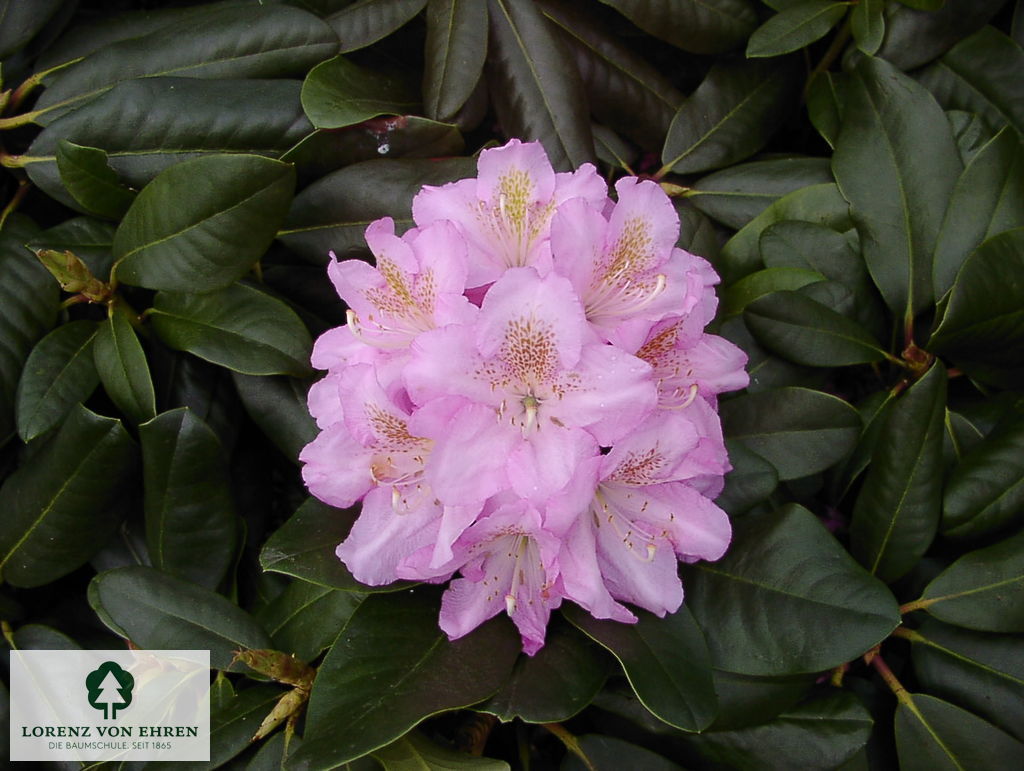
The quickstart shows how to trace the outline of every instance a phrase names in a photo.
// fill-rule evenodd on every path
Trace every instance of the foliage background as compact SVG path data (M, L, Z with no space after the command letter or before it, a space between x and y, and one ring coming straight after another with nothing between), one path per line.
M119 647L210 648L215 669L212 768L406 768L1017 769L1024 758L1024 402L1024 51L1024 3L1004 0L310 0L196 3L0 1L3 91L0 257L0 616L11 648ZM718 330L750 354L751 387L720 405L734 467L720 503L733 517L736 541L723 561L683 568L688 603L674 616L623 627L564 607L536 658L521 657L513 628L501 617L453 645L437 629L438 592L423 586L367 594L332 556L355 516L306 499L295 457L316 430L305 410L311 338L345 318L324 271L328 251L362 255L365 224L387 214L407 226L416 189L473 174L473 152L511 136L542 141L558 169L596 160L610 180L629 171L659 178L677 203L684 247L711 259L723 278Z

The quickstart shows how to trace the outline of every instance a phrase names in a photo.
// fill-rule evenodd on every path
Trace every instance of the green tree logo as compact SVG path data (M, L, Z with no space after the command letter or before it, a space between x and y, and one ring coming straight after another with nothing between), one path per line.
M132 693L135 683L133 676L113 661L106 661L86 676L85 684L88 691L88 701L93 708L104 711L104 719L116 718L117 711L130 705L132 700Z

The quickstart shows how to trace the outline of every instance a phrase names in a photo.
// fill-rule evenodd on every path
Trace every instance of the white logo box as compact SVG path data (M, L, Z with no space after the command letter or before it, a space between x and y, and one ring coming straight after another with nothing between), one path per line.
M210 666L208 650L91 650L57 651L10 651L10 761L147 761L152 760L209 761Z

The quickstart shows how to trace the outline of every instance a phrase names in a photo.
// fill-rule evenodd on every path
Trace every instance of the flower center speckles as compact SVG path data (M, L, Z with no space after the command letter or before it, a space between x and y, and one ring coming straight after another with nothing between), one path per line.
M411 435L405 420L374 405L367 405L366 414L375 438L373 445L375 452L370 464L370 475L376 485L392 488L392 508L399 514L411 511L421 504L425 489L422 483L425 462L433 444L431 440Z
M507 325L504 341L499 352L499 357L510 380L531 387L554 382L559 369L559 364L555 333L551 326L532 317L511 320Z
M652 562L656 554L658 537L667 538L669 532L665 530L658 534L651 533L643 527L646 523L635 520L626 514L624 509L628 509L633 494L629 492L619 493L602 484L597 490L591 509L597 529L610 528L618 542L624 547L631 556L642 562ZM641 513L646 510L648 503L644 502L638 510ZM625 498L623 507L617 499L620 494Z
M522 267L529 263L531 250L536 240L542 235L550 220L555 208L553 203L541 204L533 201L535 194L534 184L529 174L524 170L510 169L499 178L494 202L488 207L484 202L480 202L480 216L482 222L495 238L495 245L498 249L498 255L505 267Z
M679 334L678 323L663 330L649 340L637 351L636 356L652 365L659 393L659 405L664 408L680 409L689 406L698 394L699 388L696 383L691 382L693 377L693 368L678 348Z
M605 258L596 268L590 288L585 299L585 310L590 319L602 316L619 316L637 312L655 300L666 289L666 276L653 273L657 264L647 221L640 217L627 220L618 239Z
M377 265L378 271L385 280L384 286L370 288L363 293L366 299L379 310L382 316L387 316L398 322L398 326L386 326L379 317L366 319L384 331L406 332L413 334L434 328L433 314L436 300L436 286L433 272L428 269L414 279L410 278L392 261L380 257Z
M641 453L630 452L608 478L622 484L629 485L642 486L656 483L658 481L655 474L664 468L667 461L657 445Z

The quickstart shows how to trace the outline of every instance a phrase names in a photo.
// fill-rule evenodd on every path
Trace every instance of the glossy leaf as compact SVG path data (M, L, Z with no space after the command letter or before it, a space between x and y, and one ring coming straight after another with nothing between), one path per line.
M850 202L851 213L861 238L862 250L869 269L889 307L899 319L910 318L933 302L932 256L941 218L962 165L948 124L940 108L924 89L881 59L866 58L858 66L846 92L846 107L833 158L833 172L845 198Z
M824 670L855 658L885 638L900 621L895 598L879 580L866 573L810 512L794 503L769 514L752 515L736 520L733 541L727 554L716 563L699 563L683 568L688 606L705 631L715 668L754 675L784 675Z
M663 167L680 174L699 172L733 164L746 158L761 149L786 117L788 104L794 94L795 79L793 69L786 63L767 63L747 61L738 63L716 63L702 83L679 108L670 127L662 153Z
M757 17L751 3L744 0L681 0L675 3L668 4L655 0L600 0L613 7L646 32L688 52L702 54L719 53L730 50L746 40L757 24Z
M1024 52L1016 42L992 26L986 26L948 51L942 58L922 73L921 81L946 109L959 109L981 114L994 131L1007 124L1020 132L1024 131L1024 91L1017 73L1024 64Z
M312 263L325 265L332 250L340 256L350 249L365 248L364 231L372 220L391 215L399 232L411 226L411 201L423 184L437 185L474 175L475 165L470 159L452 159L438 161L410 160L376 160L354 165L333 173L304 189L295 199L283 229L277 235L283 244ZM366 179L372 179L374 184L367 186Z
M275 649L296 657L305 662L312 662L324 650L332 644L362 599L360 595L333 589L302 581L293 581L258 614L258 619L271 636Z
M975 632L943 624L933 619L927 619L913 634L912 659L915 673L922 687L932 694L967 708L1020 739L1024 739L1024 669L1022 656L1024 644L1019 637Z
M937 11L920 11L889 2L886 24L886 36L877 54L904 71L912 70L930 62L940 56L965 37L982 28L997 11L1005 4L1005 0L952 0Z
M777 291L788 290L795 290L826 279L819 272L801 267L772 267L747 275L721 292L720 316L724 317L743 312L750 304Z
M910 695L908 701L900 703L895 714L895 738L900 767L906 771L933 771L940 769L1000 768L1005 766L1007 759L1024 757L1024 745L975 715L928 694L916 693Z
M946 355L965 368L980 364L1003 368L1024 367L1024 288L1017 279L1024 267L1024 228L1017 228L992 237L976 249L964 263L953 285L942 320L928 344L929 349Z
M293 167L271 159L247 155L211 155L178 164L161 173L139 194L116 232L113 245L116 278L124 283L154 289L203 292L224 288L244 275L268 248L285 216L294 190L295 176Z
M775 719L761 725L725 731L714 731L685 739L688 746L707 762L714 763L716 767L772 769L801 768L836 769L853 756L866 744L873 727L872 715L851 692L834 690L823 697L815 698L786 710Z
M673 116L685 98L668 77L620 41L588 12L562 0L545 0L541 5L546 16L561 28L587 91L589 106L596 119L635 141L642 147L654 150L662 146Z
M716 504L733 516L740 514L756 504L767 499L778 485L778 475L773 465L741 443L730 439L726 444L729 458L732 469L725 476L725 485L723 491L715 500Z
M286 374L306 375L309 371L310 336L303 323L286 304L259 289L244 283L236 283L218 291L200 295L196 294L161 292L156 297L149 318L157 334L167 345L240 373L258 375Z
M958 272L971 252L988 238L1009 229L1024 226L1024 149L1019 138L1012 129L1006 128L984 146L967 166L953 189L949 204L935 248L934 263L934 281L936 297L941 297L953 284Z
M750 380L747 389L747 393L757 393L774 390L782 387L823 388L825 370L800 366L787 361L768 352L759 345L750 333L740 316L724 320L719 330L722 336L741 348L748 356L747 370Z
M346 7L326 17L326 21L336 33L341 43L340 52L353 51L370 45L387 36L408 22L422 10L426 4L426 0L358 0Z
M232 376L237 390L248 415L289 459L296 462L301 449L316 437L317 431L316 425L308 411L306 400L308 386L301 381L289 377L244 375L233 371Z
M89 604L109 630L142 648L165 649L209 649L211 666L217 669L240 669L241 665L232 666L235 651L242 649L269 649L272 644L266 633L251 616L223 596L149 567L131 566L102 572L93 578L88 589Z
M965 166L971 162L984 145L994 138L994 132L989 129L984 121L979 115L959 110L947 110L946 115L952 128L955 140L963 162Z
M301 73L334 54L338 45L334 33L323 21L302 10L283 5L224 7L220 11L203 14L200 22L188 16L143 36L127 39L99 49L79 62L59 71L36 104L36 120L45 124L83 102L100 95L116 83L141 77L170 76L211 79L239 77L279 77Z
M519 649L519 638L506 618L494 619L463 638L450 643L436 624L439 607L438 593L423 587L405 592L371 597L360 604L319 668L309 704L303 745L288 762L291 769L335 767L383 747L430 715L475 704L493 694L507 678Z
M85 400L100 382L93 359L92 345L97 332L97 323L87 321L74 321L59 327L40 340L28 357L18 385L16 419L19 437L26 442L42 434L62 422L74 405Z
M744 311L744 319L748 327L762 345L797 363L812 366L832 367L879 361L885 358L885 353L871 334L859 324L825 305L794 291L777 291L761 298L748 305Z
M18 628L13 635L14 648L21 650L82 650L81 646L68 636L54 628L39 624L27 624Z
M135 193L123 185L108 163L106 153L100 149L78 145L61 139L57 145L56 160L62 182L76 201L86 212L116 220L125 214L135 197Z
M117 407L135 424L145 422L156 415L155 393L146 356L132 323L134 311L120 303L112 306L106 320L99 325L93 347L93 355L96 371L108 395Z
M301 97L303 109L314 126L320 129L335 129L353 125L381 115L401 115L418 110L418 100L409 86L399 77L361 67L342 56L337 56L312 69L304 80Z
M719 697L719 713L709 731L727 731L759 725L773 720L781 714L790 710L805 698L812 689L816 678L815 674L806 674L779 676L753 676L714 669L715 689Z
M754 393L731 399L720 406L725 437L737 440L776 466L780 480L795 479L822 471L838 461L853 447L861 428L861 418L849 404L833 396L809 389L789 387Z
M862 418L863 428L860 437L852 451L833 471L838 487L838 498L844 498L850 490L853 484L868 467L875 453L888 413L888 409L897 397L892 391L874 392L865 398L856 406Z
M30 250L49 249L61 252L67 250L71 251L85 262L94 276L104 281L108 278L112 262L111 247L115 228L114 224L90 217L83 216L67 220L34 236L27 245Z
M0 414L0 445L14 433L15 397L21 371L36 342L46 334L55 323L58 311L60 290L58 284L31 252L21 246L22 239L11 233L0 233L0 307L4 308L0 316Z
M390 744L375 751L372 756L384 771L412 771L412 769L444 769L448 771L508 771L510 767L503 761L480 757L442 747L428 740L421 732L414 730Z
M453 121L460 109L469 99L481 76L487 52L487 37L488 11L486 3L472 0L430 0L427 4L426 24L425 61L422 88L425 114L437 121Z
M787 194L769 206L741 229L724 245L716 265L724 283L731 283L759 268L761 264L759 244L761 234L771 225L786 220L796 220L816 223L840 231L845 230L852 226L849 206L836 185L829 183L808 186Z
M644 769L644 771L682 771L682 767L662 756L645 748L614 737L595 734L588 734L577 737L579 748L591 763L589 767L575 754L568 752L560 767L560 771L587 771L591 768L600 769L625 768Z
M495 695L475 710L493 714L506 723L516 718L528 723L550 723L568 720L589 705L603 684L609 669L609 659L602 653L600 648L563 620L556 616L548 628L544 646L533 656L520 655L508 680Z
M931 544L937 530L940 516L941 492L935 481L942 474L942 444L946 398L946 370L936 361L925 375L888 408L864 484L857 498L851 523L851 545L853 554L872 573L888 582L900 577L913 567Z
M786 7L783 11L770 18L764 23L750 36L746 50L747 57L774 57L798 50L825 36L846 13L846 3L829 0L802 0Z
M852 33L859 50L868 55L874 55L882 44L885 34L885 0L862 0L852 8L850 18Z
M689 202L706 214L732 228L739 229L763 212L767 207L783 196L807 186L833 182L828 161L822 158L793 157L751 162L732 166L704 177L693 183L686 195Z
M201 80L186 78L154 78L122 82L95 100L50 123L35 139L22 159L31 180L50 196L76 209L75 199L64 188L56 162L56 150L61 139L103 149L111 166L124 183L139 190L168 167L182 161L213 153L242 152L276 157L308 135L313 127L304 116L299 99L301 84L293 80ZM260 114L260 121L252 121L252 114Z
M98 416L82 406L73 409L58 431L6 480L0 491L0 507L5 513L0 530L0 570L6 583L23 587L41 586L64 576L87 562L113 534L123 514L118 502L132 478L136 467L136 448L119 420Z
M33 38L62 5L61 0L41 0L31 3L24 3L17 0L3 0L0 4L0 18L4 22L0 27L0 58L5 59L20 49Z
M1019 521L1024 504L1024 421L1018 420L1003 427L984 440L963 458L949 479L943 491L943 515L941 528L944 536L954 538L974 538L1007 529Z
M595 158L583 86L578 73L565 65L564 46L554 27L533 3L522 3L511 0L489 0L490 42L488 57L488 74L492 97L502 129L506 135L542 142L554 169L562 171L572 170Z
M149 556L154 567L168 574L216 590L234 558L236 531L234 504L230 488L227 459L219 441L211 429L187 407L162 413L139 427L143 464L145 529Z
M945 622L980 631L1011 633L1024 633L1024 533L1019 533L996 544L970 552L961 557L928 584L919 603L932 615Z
M711 663L703 635L687 605L661 619L646 611L636 610L639 621L635 625L596 619L576 605L565 605L562 613L578 628L612 653L620 663L636 695L649 711L665 723L688 732L701 731L711 724L716 714L717 701L712 680Z
M308 498L298 509L289 520L269 537L260 552L260 565L265 570L289 575L324 587L360 592L388 592L405 588L410 584L402 582L382 587L368 587L356 581L335 554L335 549L346 537L357 516L356 512L334 508L314 498Z

